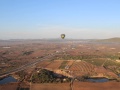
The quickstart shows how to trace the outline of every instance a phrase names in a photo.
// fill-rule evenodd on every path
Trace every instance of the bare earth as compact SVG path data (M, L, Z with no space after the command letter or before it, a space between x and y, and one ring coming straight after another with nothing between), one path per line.
M83 82L75 82L74 81L73 90L120 90L120 82L111 82L101 83L97 83ZM68 83L61 83L63 84L59 83L61 84L33 84L31 89L34 90L70 90L70 84Z
M111 81L109 82L102 83L98 83L84 82L74 82L73 86L73 90L120 90L120 82ZM32 84L31 86L31 90L70 90L70 83L60 83L54 84L56 83L52 84L47 83L43 84ZM17 88L18 84L16 83L11 83L4 85L0 85L0 90L17 90Z
M75 87L72 89L77 90L120 90L120 82L112 82L100 83L96 83L82 82L76 82L76 84L75 82L73 86Z
M70 90L69 83L62 83L64 84L58 83L60 84L32 84L31 90Z
M0 85L0 90L16 90L18 85L17 83L12 83L8 84Z

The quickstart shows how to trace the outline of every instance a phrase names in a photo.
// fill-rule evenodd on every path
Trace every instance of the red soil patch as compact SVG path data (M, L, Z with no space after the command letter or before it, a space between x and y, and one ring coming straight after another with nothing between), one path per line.
M69 83L61 83L57 84L32 84L31 89L32 90L70 90Z
M8 84L0 85L0 90L17 90L18 84L16 83L12 83Z
M74 60L69 60L67 64L69 66L71 66L73 64Z
M48 61L43 61L39 63L38 62L37 67L43 68L42 67L44 68L48 65L52 63Z
M74 82L73 89L76 90L119 90L120 88L120 82L110 82L100 83L96 83L82 82Z
M64 60L55 60L45 68L55 69L59 69L59 67L63 61Z
M74 82L73 86L73 90L119 90L120 88L120 83L118 82L111 82L101 83L97 83L83 82ZM61 83L57 84L32 84L31 89L32 90L70 90L70 83Z

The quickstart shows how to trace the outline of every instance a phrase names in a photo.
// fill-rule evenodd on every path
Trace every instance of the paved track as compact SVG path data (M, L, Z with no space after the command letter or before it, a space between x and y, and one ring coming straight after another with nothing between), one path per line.
M0 74L0 78L2 78L3 77L11 74L19 71L24 70L27 68L37 64L38 63L43 61L47 59L48 58L50 58L56 55L58 53L55 53L44 57L40 59L26 64L20 67L6 72L2 74Z

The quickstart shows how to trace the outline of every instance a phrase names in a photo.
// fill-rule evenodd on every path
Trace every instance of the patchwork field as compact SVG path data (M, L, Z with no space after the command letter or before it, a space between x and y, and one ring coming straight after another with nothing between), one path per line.
M7 46L2 44L0 47L0 73L3 73L21 66L28 63L33 62L36 60L43 60L43 61L40 62L35 65L34 63L31 67L30 67L20 72L16 73L14 73L18 78L21 77L19 80L22 82L27 82L31 81L31 79L32 75L36 74L37 75L38 74L38 82L39 80L39 75L38 73L42 73L39 70L46 69L53 72L57 75L61 76L72 77L76 78L76 79L73 84L73 86L74 90L102 90L100 89L107 90L119 90L120 83L118 82L113 82L99 83L82 82L78 82L80 77L97 78L101 78L116 79L116 81L120 81L120 77L119 79L118 75L120 72L120 43L114 43L116 44L111 43L107 43L91 42L74 41L74 44L72 41L68 41L64 42L63 41L59 42L52 42L42 41L40 42L39 40L34 42L33 41L27 42L26 41L18 44L17 43L8 45ZM65 83L58 82L60 83L46 83L40 84L33 82L31 86L31 90L59 90L63 89L66 90L70 90L70 81L69 83L63 82ZM7 84L8 86L9 87L5 87L5 85L0 85L0 90L11 90L16 90L17 86L13 83ZM53 55L54 54L56 55L50 58L49 57L44 59L43 58L49 55ZM45 78L50 78L45 75L44 79ZM64 81L64 78L60 79ZM60 80L59 77L58 80Z

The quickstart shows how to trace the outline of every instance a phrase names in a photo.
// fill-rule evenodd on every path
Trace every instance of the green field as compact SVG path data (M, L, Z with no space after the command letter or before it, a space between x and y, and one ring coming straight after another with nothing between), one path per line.
M64 69L66 66L68 62L69 61L63 61L60 66L59 69Z
M105 61L107 59L95 58L93 59L86 59L82 60L92 64L97 66L101 66Z

